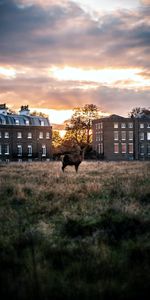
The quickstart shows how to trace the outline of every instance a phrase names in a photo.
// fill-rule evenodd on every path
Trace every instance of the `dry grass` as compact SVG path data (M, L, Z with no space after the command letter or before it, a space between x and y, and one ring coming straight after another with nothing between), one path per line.
M0 249L2 254L0 262L0 278L2 282L1 299L12 296L15 300L26 299L61 299L110 299L112 294L114 299L142 299L149 290L150 275L148 266L150 261L150 242L150 162L82 162L77 175L73 167L67 167L64 174L61 170L61 162L35 163L12 163L0 166ZM132 260L132 256L135 260L135 265ZM74 283L74 289L70 288Z

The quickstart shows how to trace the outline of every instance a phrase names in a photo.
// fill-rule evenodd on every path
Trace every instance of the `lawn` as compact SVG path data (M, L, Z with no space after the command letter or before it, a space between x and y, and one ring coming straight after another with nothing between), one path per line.
M73 167L66 167L64 174L61 170L61 162L36 162L34 163L13 163L0 165L0 295L1 299L30 300L63 300L98 300L105 300L109 299L120 300L134 300L149 299L150 289L150 162L83 162L80 166L77 175Z

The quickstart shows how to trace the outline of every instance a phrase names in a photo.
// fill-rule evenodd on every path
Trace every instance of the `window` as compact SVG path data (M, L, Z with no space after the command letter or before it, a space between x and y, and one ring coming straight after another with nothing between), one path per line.
M28 156L32 156L32 145L28 145Z
M29 120L26 120L25 123L28 127L29 124Z
M30 132L28 132L28 137L27 135L28 139L32 139L32 133Z
M147 154L150 155L150 144L147 144Z
M22 156L22 145L17 145L17 154L18 156Z
M131 122L129 123L128 124L128 128L133 128L133 123Z
M50 133L48 132L46 132L46 139L50 139Z
M4 119L2 119L2 125L6 125L6 120Z
M119 145L120 144L116 143L114 145L114 152L115 154L119 153Z
M0 131L0 138L2 138L2 135Z
M42 139L43 139L43 132L39 132L39 138Z
M126 124L125 123L121 123L121 128L126 128Z
M0 143L0 156L2 153L2 147Z
M9 146L10 145L6 144L4 146L4 153L5 155L9 155Z
M100 129L103 129L103 123L101 121L100 125Z
M129 143L128 148L129 154L133 154L133 143Z
M144 132L140 132L139 136L140 140L144 140Z
M103 152L103 143L99 143L97 147L97 150L99 154L102 154Z
M42 145L42 155L43 157L46 156L46 145Z
M17 134L17 138L22 138L22 132L18 132Z
M121 133L121 138L122 140L126 140L126 133L127 132L123 131Z
M100 137L99 132L96 132L96 141L100 141Z
M44 121L42 120L40 120L40 125L43 126L44 126Z
M114 131L114 140L118 140L119 136L118 131Z
M144 128L144 124L142 123L140 123L140 128L143 129Z
M9 138L9 132L5 132L4 134L4 138Z
M16 126L17 125L19 125L19 120L17 118L15 121Z
M121 146L122 153L126 153L126 149L127 151L126 147L127 148L125 143L122 143Z
M148 123L147 126L147 128L150 128L150 123Z
M133 131L129 131L129 140L133 140Z
M140 146L138 147L140 147L139 151L141 155L144 155L144 144L140 144Z
M118 128L118 123L114 123L114 128Z
M147 132L147 140L150 140L150 132Z

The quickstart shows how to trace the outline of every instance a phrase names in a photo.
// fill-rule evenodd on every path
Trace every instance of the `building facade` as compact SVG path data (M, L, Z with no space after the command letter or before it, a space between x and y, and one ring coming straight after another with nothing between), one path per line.
M52 128L50 124L49 119L39 116L34 116L30 115L30 110L29 112L28 106L21 106L19 114L9 113L7 108L5 104L0 104L0 161L15 161L30 160L28 161L35 160L43 160L48 159L52 157Z
M98 119L93 121L93 148L96 152L99 158L103 158L109 160L150 160L150 115L139 114L139 116L130 118L126 118L116 115L112 115L108 117Z

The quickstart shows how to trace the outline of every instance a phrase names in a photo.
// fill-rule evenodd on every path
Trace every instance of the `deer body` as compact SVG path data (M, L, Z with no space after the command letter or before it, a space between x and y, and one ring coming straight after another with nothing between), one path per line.
M81 150L79 154L78 153L72 154L68 154L64 155L62 162L62 170L64 173L64 169L68 166L74 166L76 171L77 172L78 172L78 168L82 161L84 157L84 150Z

